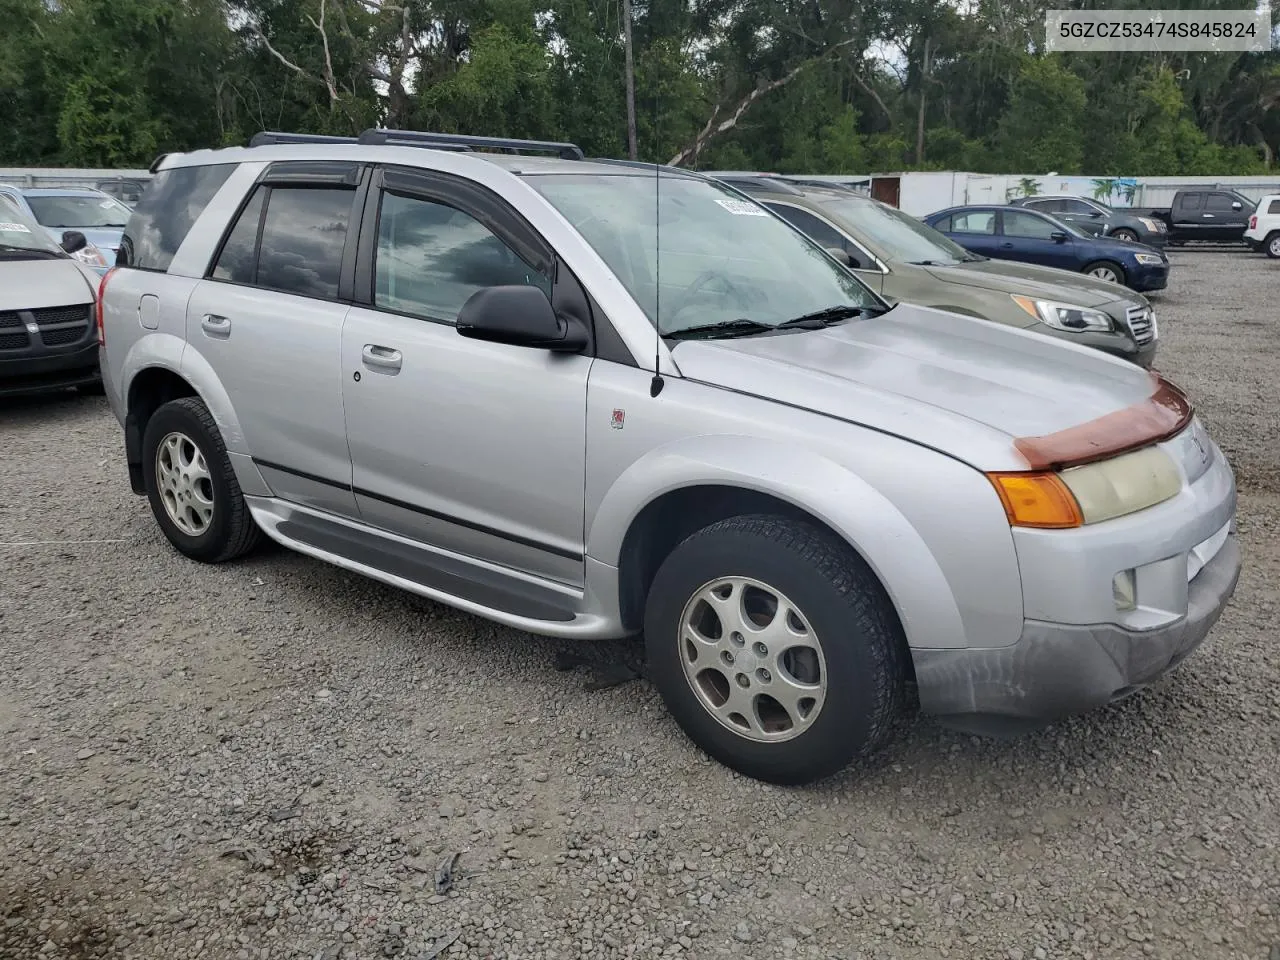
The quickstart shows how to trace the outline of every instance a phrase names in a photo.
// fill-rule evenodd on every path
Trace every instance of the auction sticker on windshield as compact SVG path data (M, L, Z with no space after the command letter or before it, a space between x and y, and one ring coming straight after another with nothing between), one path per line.
M768 212L752 203L731 198L725 198L717 197L716 202L732 213L739 215L768 216Z
M13 222L0 222L0 232L31 233L30 229L24 224Z

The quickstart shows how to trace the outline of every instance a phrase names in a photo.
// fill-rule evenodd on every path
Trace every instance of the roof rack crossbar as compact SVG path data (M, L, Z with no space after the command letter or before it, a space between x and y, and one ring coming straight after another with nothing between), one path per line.
M356 138L339 136L269 131L263 131L253 135L249 142L250 147L265 146L279 144L300 144L305 143L324 144L328 143L337 144L353 144L357 142Z
M418 146L438 149L471 150L502 150L516 152L553 153L566 160L584 160L585 156L580 147L571 143L513 139L415 131L368 129L357 138L360 144Z

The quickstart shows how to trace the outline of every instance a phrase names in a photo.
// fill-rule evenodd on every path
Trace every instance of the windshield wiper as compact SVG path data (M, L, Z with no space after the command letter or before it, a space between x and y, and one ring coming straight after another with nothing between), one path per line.
M772 330L773 326L744 318L735 319L708 324L691 326L664 334L668 338L683 338L690 336L706 335L711 336L718 334L745 335Z
M865 308L845 305L831 307L794 317L778 325L772 329L800 328L809 329L819 329L847 319L861 315L866 312Z
M61 258L61 254L45 249L0 243L0 253L18 253L32 255L37 257L50 258L56 259Z

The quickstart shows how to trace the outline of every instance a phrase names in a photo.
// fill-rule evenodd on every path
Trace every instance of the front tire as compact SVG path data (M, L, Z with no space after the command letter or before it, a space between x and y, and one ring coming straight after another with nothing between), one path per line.
M1111 237L1118 240L1123 240L1129 242L1137 242L1139 238L1136 232L1128 228L1120 228L1112 232Z
M1082 272L1095 278L1123 285L1125 281L1125 273L1123 267L1114 262L1102 260L1089 263Z
M660 566L647 596L644 629L651 675L669 711L692 740L714 759L747 776L776 784L803 784L833 774L886 741L904 695L907 652L895 611L875 575L849 547L816 526L771 515L729 517L694 533L675 548Z
M148 420L143 439L142 460L145 486L154 516L165 535L177 550L189 558L208 563L220 563L250 552L259 542L262 534L248 510L215 421L202 400L195 397L185 397L163 404Z

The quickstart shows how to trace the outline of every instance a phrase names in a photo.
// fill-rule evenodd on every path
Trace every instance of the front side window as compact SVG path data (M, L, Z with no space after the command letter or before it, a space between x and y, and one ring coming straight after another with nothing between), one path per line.
M1032 239L1040 239L1047 240L1052 239L1052 234L1059 231L1057 225L1046 219L1028 214L1009 210L1004 212L1004 235Z
M739 321L771 327L795 318L834 307L884 309L884 304L863 283L829 256L820 245L790 227L758 204L712 181L664 172L661 176L628 174L557 174L527 175L526 180L566 217L606 263L662 334Z
M551 294L551 280L528 265L486 227L470 215L452 207L422 198L387 192L382 197L378 223L378 242L374 272L374 302L377 307L428 319L454 322L463 305L477 290L500 285L534 285Z
M116 199L108 196L70 196L28 195L26 199L38 221L43 225L50 228L73 229L122 228L126 226L132 212Z
M128 220L117 256L117 265L161 272L166 271L193 225L218 190L236 168L236 163L172 168L159 172L146 188Z
M1241 203L1239 198L1227 193L1212 193L1207 196L1204 209L1208 212L1217 213L1228 213L1233 211L1233 203Z

